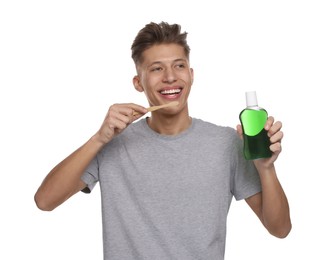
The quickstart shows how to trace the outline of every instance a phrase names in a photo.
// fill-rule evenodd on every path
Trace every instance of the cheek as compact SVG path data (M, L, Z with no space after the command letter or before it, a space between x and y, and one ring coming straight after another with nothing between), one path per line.
M156 87L161 81L160 77L156 76L154 77L153 76L146 78L146 79L143 83L143 85L146 91L151 91L155 90Z
M179 75L178 73L178 78L182 79L185 82L190 85L191 83L192 85L193 79L193 74L189 71L182 71Z

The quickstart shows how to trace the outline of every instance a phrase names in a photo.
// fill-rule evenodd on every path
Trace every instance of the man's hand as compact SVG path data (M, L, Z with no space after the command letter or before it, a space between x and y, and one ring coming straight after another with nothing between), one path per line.
M269 167L273 165L273 164L277 159L279 155L282 150L281 142L283 137L283 132L281 131L282 125L283 124L279 121L275 121L273 117L269 116L264 127L264 128L267 132L271 142L270 149L272 151L272 155L270 158L266 158L254 160L254 162L257 168L260 167ZM241 138L242 140L243 136L243 132L242 127L241 125L237 125L237 132Z
M147 109L142 106L136 104L130 103L124 104L115 104L110 107L107 113L103 123L101 127L95 136L97 140L103 144L105 144L112 140L115 136L119 134L129 125L134 121L138 119L148 112Z

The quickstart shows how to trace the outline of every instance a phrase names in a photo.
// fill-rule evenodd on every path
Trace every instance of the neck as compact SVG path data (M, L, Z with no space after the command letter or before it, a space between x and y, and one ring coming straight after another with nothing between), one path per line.
M158 111L152 112L152 116L147 120L149 127L155 131L160 134L167 135L176 135L184 131L190 126L192 121L191 117L189 117L188 109L187 108L185 109L179 113L175 114L176 115L165 114L160 111Z

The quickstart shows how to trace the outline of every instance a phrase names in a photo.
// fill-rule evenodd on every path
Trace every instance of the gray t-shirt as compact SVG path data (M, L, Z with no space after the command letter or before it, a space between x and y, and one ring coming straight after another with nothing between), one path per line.
M104 148L91 163L82 177L90 192L98 181L100 183L102 203L104 259L109 260L220 260L224 259L227 215L233 196L238 200L246 198L261 191L260 179L252 162L244 159L242 149L242 143L235 130L229 127L217 126L199 119L193 118L191 126L187 130L176 136L161 135L153 131L147 124L146 119L142 119L132 124Z

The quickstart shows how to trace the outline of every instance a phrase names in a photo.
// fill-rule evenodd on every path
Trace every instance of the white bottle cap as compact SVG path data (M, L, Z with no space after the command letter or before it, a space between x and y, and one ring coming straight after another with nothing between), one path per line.
M248 91L250 92L246 92L246 103L247 107L251 107L258 106L257 98L256 93L256 91Z

